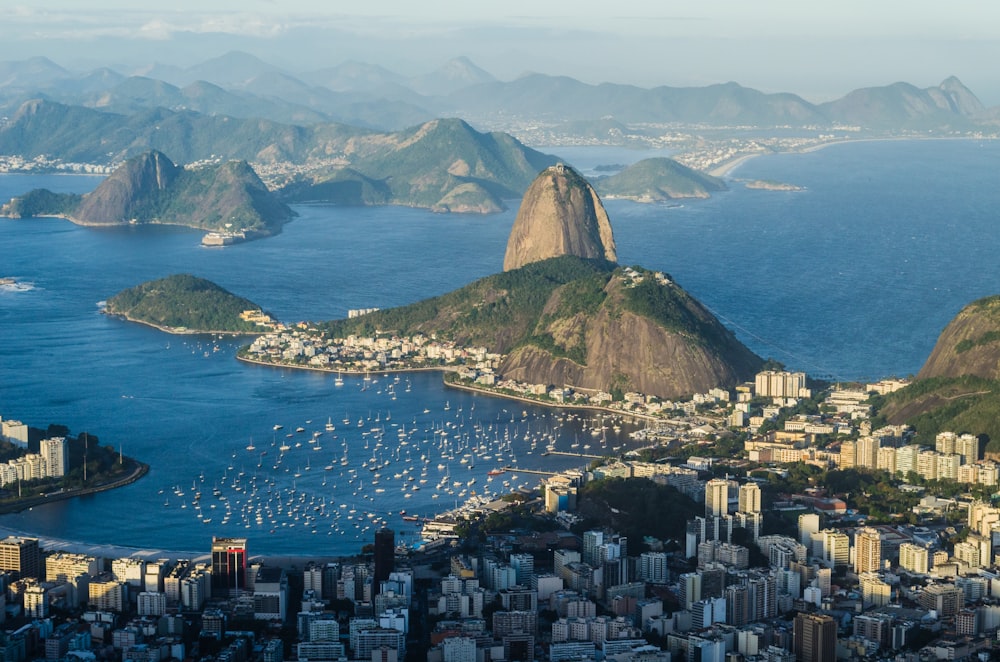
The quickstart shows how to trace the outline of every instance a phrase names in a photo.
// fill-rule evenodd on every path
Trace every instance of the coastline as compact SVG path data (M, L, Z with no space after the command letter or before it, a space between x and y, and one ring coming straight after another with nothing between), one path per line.
M236 336L259 336L265 332L251 331L232 331L210 330L195 330L184 327L170 327L159 325L155 323L143 320L132 318L124 313L111 312L104 308L101 312L106 315L118 318L128 322L140 324L173 335L213 335Z
M654 416L593 405L585 405L569 403L548 402L514 394L509 394L467 384L458 384L443 378L442 382L447 387L488 396L512 400L549 408L583 410L604 413L653 422L662 420ZM318 366L310 366L279 364L236 355L237 360L256 365L279 369L306 370L336 374L363 375L372 373L379 374L418 372L457 372L458 367L446 366L438 366L415 368L383 368L373 371L325 368Z
M663 420L654 416L632 412L625 412L620 410L594 405L587 405L547 402L523 396L498 392L466 384L458 384L444 380L443 384L447 387L485 395L527 403L539 406L560 409L586 410L632 418L653 422L657 422Z
M147 464L133 460L129 460L136 465L129 474L121 478L99 485L88 487L60 491L3 504L0 504L0 515L9 514L31 509L36 506L115 489L134 483L146 475L150 468Z
M711 176L721 178L731 175L734 171L747 162L756 157L764 154L764 152L753 152L739 155L714 167L706 172Z
M380 368L376 370L365 370L304 365L293 365L269 362L250 358L237 354L235 359L251 364L280 369L284 368L296 370L303 370L336 374L358 375L375 374L431 372L454 372L458 370L458 366L440 366L393 368Z

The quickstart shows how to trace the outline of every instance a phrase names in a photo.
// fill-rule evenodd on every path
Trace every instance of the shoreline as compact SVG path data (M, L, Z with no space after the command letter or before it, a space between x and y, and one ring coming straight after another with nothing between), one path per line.
M767 152L753 152L739 155L712 168L705 173L716 178L723 178L731 175L734 171L747 162Z
M592 405L571 404L554 402L547 402L519 395L502 393L484 388L466 384L458 384L447 380L442 377L443 386L492 397L518 401L543 407L559 409L574 409L599 412L653 422L662 420L652 415L633 412L625 412L620 410ZM384 368L373 371L365 371L341 369L337 370L323 367L279 364L243 357L237 355L237 360L256 365L273 368L299 370L309 370L317 372L345 374L351 375L403 373L414 372L434 372L450 373L457 372L458 367L445 366L414 368Z
M159 325L153 322L133 318L123 313L111 312L104 308L101 313L108 316L113 317L132 323L140 324L173 335L209 335L236 336L256 336L263 335L263 332L251 331L231 331L209 330L194 330L183 327L170 327Z
M276 363L250 358L237 354L236 359L245 363L280 369L285 368L295 370L303 370L326 373L354 375L402 373L429 372L456 372L459 367L445 366L438 366L395 368L380 368L376 370L364 370L341 368L336 369L319 366L295 365Z
M648 414L629 412L593 405L570 404L553 402L546 402L520 395L501 393L466 384L458 384L443 380L445 387L511 400L518 401L544 407L559 409L572 409L593 411L654 422L663 420Z
M0 515L4 515L16 513L31 509L38 506L115 489L129 485L144 477L149 471L149 465L135 460L130 460L136 465L128 475L104 484L51 493L19 500L4 504L0 504Z

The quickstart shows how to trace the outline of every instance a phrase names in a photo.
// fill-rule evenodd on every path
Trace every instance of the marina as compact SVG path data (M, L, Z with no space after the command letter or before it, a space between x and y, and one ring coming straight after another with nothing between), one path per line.
M162 487L163 509L184 511L184 517L210 526L215 535L246 535L251 532L278 537L292 530L364 543L378 527L389 526L402 530L401 540L416 547L422 543L416 533L408 534L403 522L428 521L443 510L459 509L466 504L481 504L513 491L534 489L542 478L557 472L540 468L544 458L551 455L567 459L570 467L597 455L555 450L572 446L580 435L594 429L601 431L598 446L613 455L638 444L615 432L608 436L610 417L536 408L511 410L466 394L454 407L449 399L435 409L399 401L397 392L413 393L411 379L386 374L343 378L338 375L345 392L364 398L371 405L361 417L345 413L338 426L332 416L309 419L302 425L290 421L273 425L271 442L233 446L221 472L200 471L186 481ZM613 428L633 430L637 427L615 416ZM287 427L296 430L279 442L276 432Z

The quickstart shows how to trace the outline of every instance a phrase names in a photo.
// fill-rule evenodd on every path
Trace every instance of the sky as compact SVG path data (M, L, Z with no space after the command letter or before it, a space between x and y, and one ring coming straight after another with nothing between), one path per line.
M577 0L505 0L501 3L460 0L369 0L349 3L336 0L171 0L169 8L142 9L132 0L1 0L0 5L0 61L46 56L70 70L109 66L128 74L154 62L186 67L233 50L243 50L295 73L320 69L351 60L378 64L407 76L424 74L462 55L503 81L530 72L570 76L589 83L611 82L641 85L698 86L732 81L767 92L793 92L815 103L837 98L856 88L906 81L923 88L935 85L954 74L989 106L1000 103L1000 3L966 0L843 0L827 3L792 0Z

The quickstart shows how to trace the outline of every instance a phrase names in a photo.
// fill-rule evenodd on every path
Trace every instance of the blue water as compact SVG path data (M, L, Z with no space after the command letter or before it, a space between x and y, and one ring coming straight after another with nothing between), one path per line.
M414 539L414 525L400 521L399 511L427 515L453 505L460 490L500 489L510 475L487 482L498 455L474 464L439 460L441 433L488 439L522 467L564 468L580 462L539 456L548 434L563 451L573 445L623 444L613 430L597 437L579 421L558 421L554 412L444 389L437 375L409 375L396 384L379 375L366 391L357 377L337 389L332 376L243 365L233 358L238 341L174 336L99 315L97 302L139 282L185 271L202 276L258 303L285 322L342 317L348 308L399 305L444 292L498 270L515 210L487 217L437 214L404 208L350 209L304 206L280 236L222 249L201 248L197 232L174 228L86 229L58 219L0 220L0 273L35 285L27 292L0 291L0 414L40 427L57 422L92 434L153 466L148 477L129 487L0 518L0 525L48 536L149 548L205 551L213 535L246 535L253 553L350 554L372 538L373 519L380 518ZM734 177L772 179L806 187L800 192L754 191L732 182L730 191L677 207L608 203L621 262L665 270L716 313L755 351L816 375L856 379L916 373L944 325L967 302L1000 290L994 210L1000 207L1000 145L965 140L840 145L808 154L759 157L741 166ZM239 516L256 473L257 497L296 501L314 520L277 516L260 525ZM84 192L97 185L97 177L0 176L0 201L37 186ZM581 167L634 161L640 155L626 151L589 155L576 149L562 156ZM385 468L378 484L361 464L376 455ZM397 457L388 450L404 428L408 443ZM453 494L430 497L446 472ZM234 514L222 525L225 502L211 497L215 487L226 497ZM385 428L385 447L375 450L371 427ZM277 446L286 440L292 447L276 468ZM193 488L202 492L200 520L191 501ZM319 431L322 451L309 451L312 431ZM423 485L417 479L421 454L428 457ZM346 443L350 464L339 464ZM513 484L535 480L521 473ZM338 430L322 431L329 418Z

